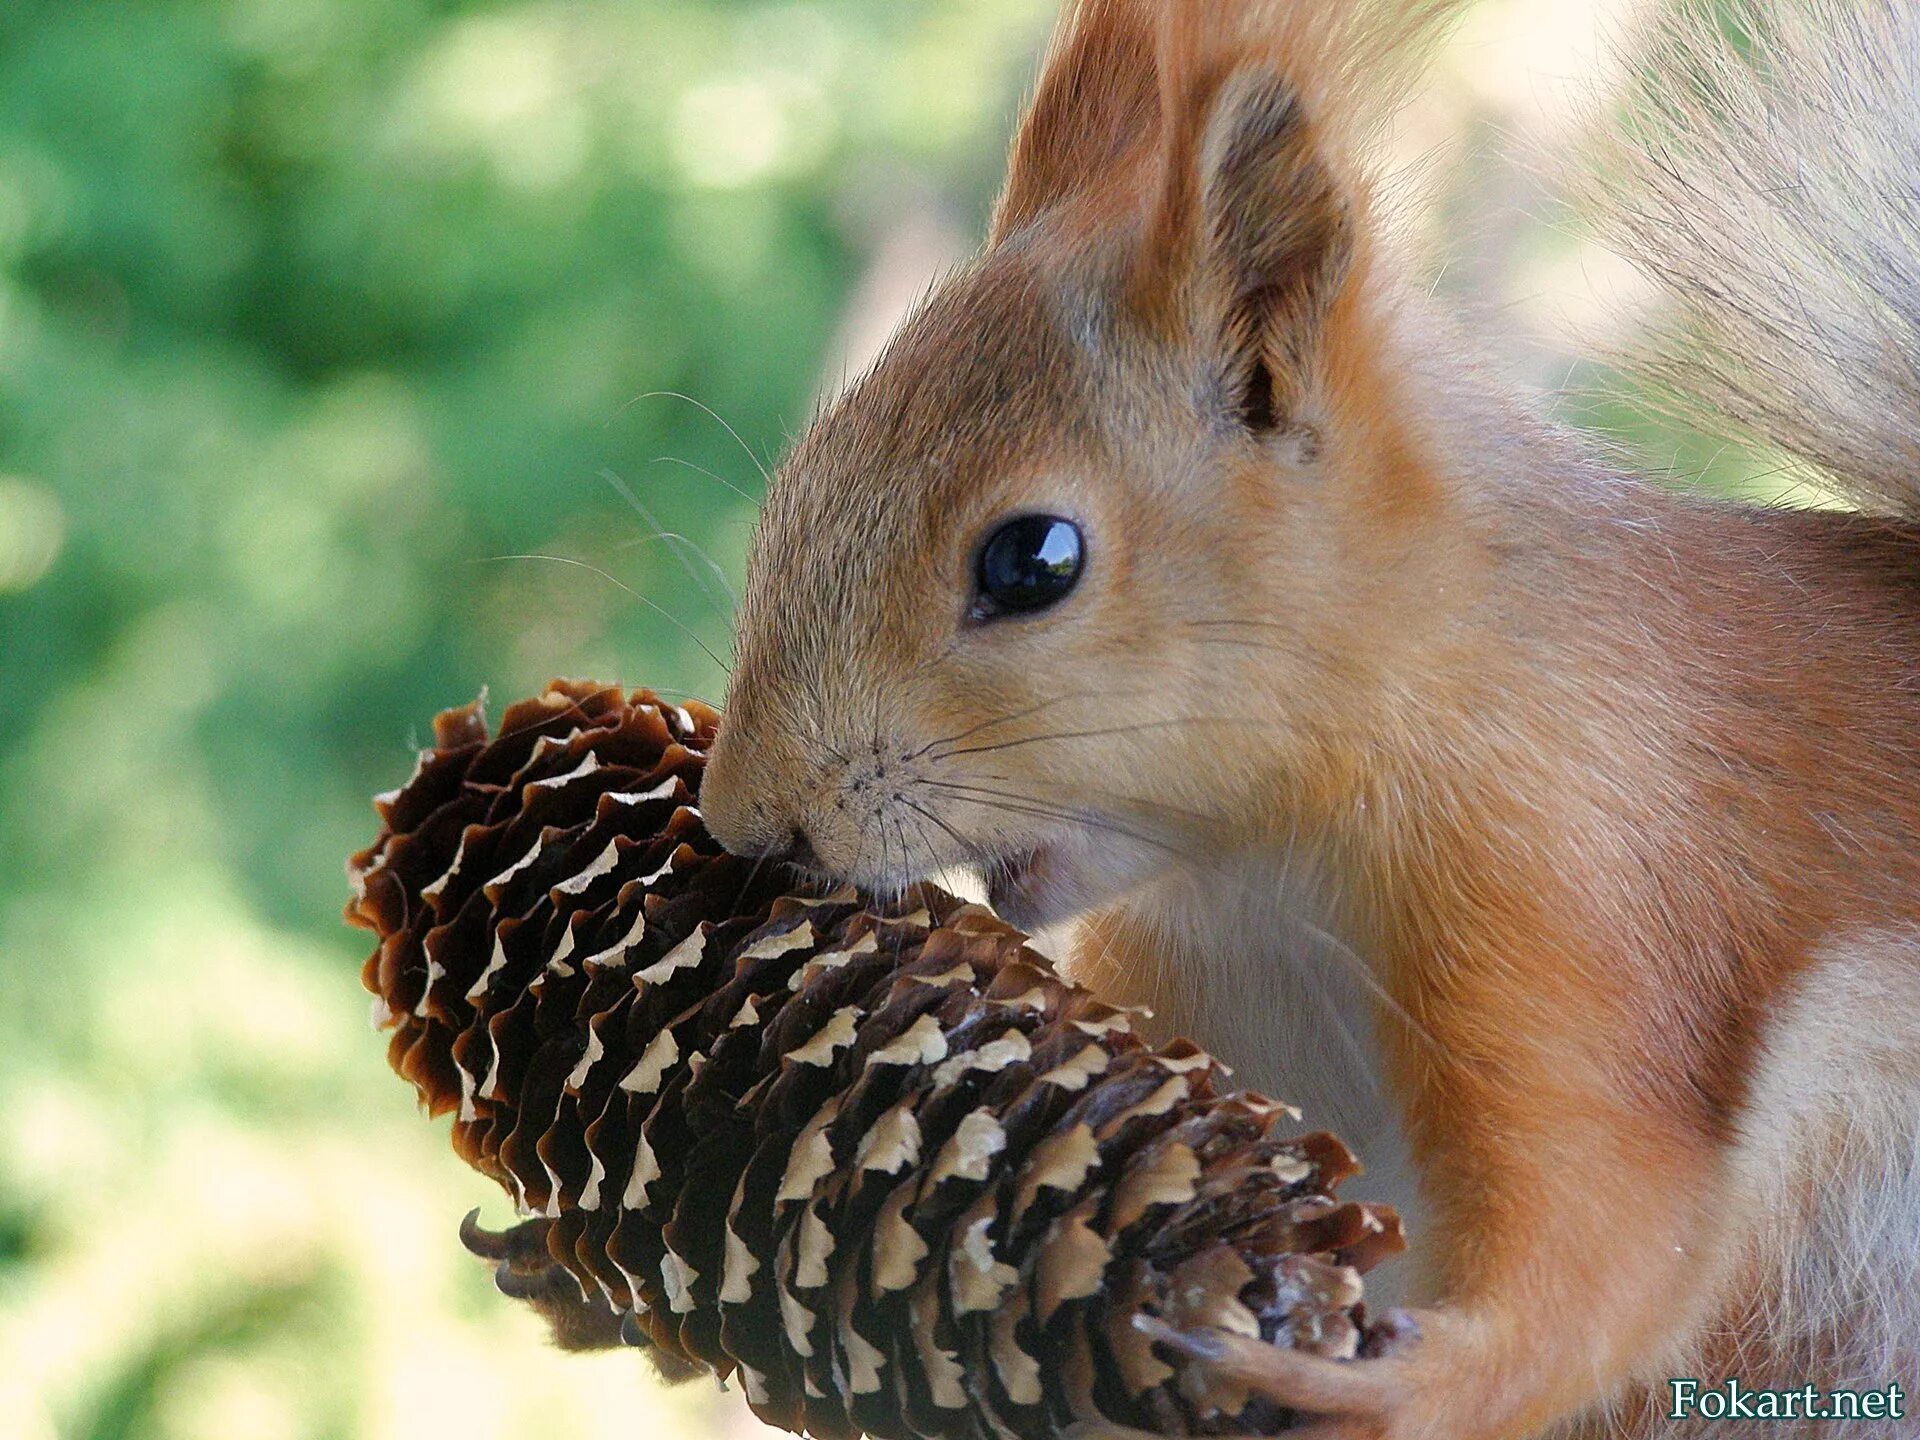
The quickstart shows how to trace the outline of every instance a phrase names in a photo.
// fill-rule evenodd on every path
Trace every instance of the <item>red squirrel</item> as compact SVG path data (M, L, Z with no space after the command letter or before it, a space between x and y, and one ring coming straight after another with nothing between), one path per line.
M1672 377L1717 407L1724 423L1818 464L1849 511L1748 508L1650 483L1510 392L1413 281L1386 237L1369 143L1451 0L1076 0L1049 50L982 253L929 297L871 369L802 436L770 486L752 550L724 725L702 788L705 819L726 846L885 892L947 867L974 867L1007 917L1027 927L1073 922L1069 971L1214 1049L1248 1081L1345 1134L1416 1220L1408 1297L1422 1334L1402 1355L1334 1363L1215 1333L1161 1338L1315 1419L1303 1435L1384 1440L1753 1433L1683 1409L1674 1386L1920 1388L1920 202L1920 21L1910 0L1686 4L1656 35L1615 156L1623 242L1675 295ZM1874 1422L1789 1421L1768 1434L1914 1435L1890 1397Z

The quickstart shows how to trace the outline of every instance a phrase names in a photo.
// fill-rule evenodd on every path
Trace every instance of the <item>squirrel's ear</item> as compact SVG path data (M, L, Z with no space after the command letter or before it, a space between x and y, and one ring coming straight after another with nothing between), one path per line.
M1157 50L1160 19L1154 12L1156 0L1071 0L1055 31L1033 97L1014 141L1007 181L991 224L991 242L996 244L1063 200L1084 195L1141 167L1158 132L1161 100Z
M996 246L1051 210L1070 215L1074 234L1097 243L1109 235L1142 239L1125 286L1136 310L1166 329L1219 347L1232 405L1255 431L1294 425L1311 393L1339 300L1363 268L1361 170L1353 161L1382 118L1391 113L1431 42L1469 0L1070 0L1014 146L1010 177L991 226Z
M1310 390L1329 312L1353 270L1356 245L1355 204L1326 158L1307 108L1290 82L1271 69L1253 66L1198 80L1178 102L1188 111L1169 124L1160 210L1148 233L1140 280L1152 304L1179 300L1185 324L1218 341L1229 403L1243 423L1256 432L1288 427Z

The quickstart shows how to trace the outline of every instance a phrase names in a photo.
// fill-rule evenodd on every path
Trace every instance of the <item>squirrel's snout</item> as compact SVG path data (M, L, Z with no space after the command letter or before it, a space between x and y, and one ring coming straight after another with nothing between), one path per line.
M709 830L725 849L739 856L793 865L803 869L815 868L820 863L812 839L800 818L778 800L779 788L769 782L768 767L762 763L739 764L736 746L730 746L723 731L713 750L701 781L700 810Z
M737 781L733 752L738 747L728 744L724 732L715 744L701 778L699 801L701 813L710 832L728 852L748 858L762 853L788 831L768 816L763 798L751 794L753 787Z

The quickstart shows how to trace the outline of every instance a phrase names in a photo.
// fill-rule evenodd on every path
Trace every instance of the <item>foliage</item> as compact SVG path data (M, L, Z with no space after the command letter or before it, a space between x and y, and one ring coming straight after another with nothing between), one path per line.
M876 225L916 186L977 215L1043 14L1034 3L452 3L424 0L12 0L0 10L0 842L0 1428L34 1436L332 1435L661 1432L715 1412L706 1386L659 1400L632 1356L560 1364L451 1243L454 1221L485 1196L386 1073L355 974L364 943L341 928L342 857L373 834L367 796L402 779L428 716L489 684L510 695L567 672L718 692L727 623L702 552L735 573L760 479L747 454L705 410L654 391L697 396L764 453L800 422ZM627 592L655 596L695 633L688 636ZM547 553L594 567L507 560Z

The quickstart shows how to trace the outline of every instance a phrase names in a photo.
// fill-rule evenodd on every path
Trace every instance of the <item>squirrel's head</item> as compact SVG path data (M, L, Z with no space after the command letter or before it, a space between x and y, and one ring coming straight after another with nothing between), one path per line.
M1258 838L1283 777L1319 774L1356 732L1345 725L1381 685L1373 670L1403 618L1375 578L1413 554L1429 497L1397 450L1364 202L1351 158L1367 56L1389 57L1417 26L1406 13L1362 26L1354 5L1083 0L1066 17L1019 138L987 251L934 295L870 371L811 427L774 479L754 543L724 724L702 787L705 818L721 842L885 891L947 866L979 867L1008 917L1031 926L1066 917L1192 857ZM1439 3L1399 5L1432 19Z

